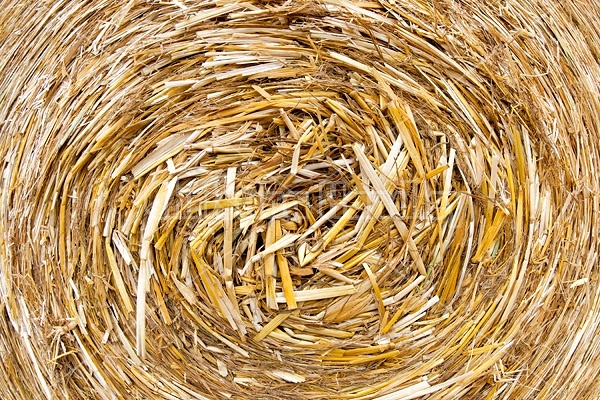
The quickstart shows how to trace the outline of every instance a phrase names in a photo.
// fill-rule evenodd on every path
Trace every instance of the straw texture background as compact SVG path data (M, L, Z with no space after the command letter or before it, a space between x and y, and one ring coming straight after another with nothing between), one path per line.
M600 188L600 7L596 1L525 0L287 1L28 1L0 0L0 399L598 399L600 395L600 267L598 263Z

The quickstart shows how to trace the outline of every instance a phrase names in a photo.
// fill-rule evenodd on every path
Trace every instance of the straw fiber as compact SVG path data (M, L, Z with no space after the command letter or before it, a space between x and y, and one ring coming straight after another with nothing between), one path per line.
M285 1L93 0L23 2L0 0L0 399L600 399L600 267L598 263L600 187L600 7L596 1L528 0Z

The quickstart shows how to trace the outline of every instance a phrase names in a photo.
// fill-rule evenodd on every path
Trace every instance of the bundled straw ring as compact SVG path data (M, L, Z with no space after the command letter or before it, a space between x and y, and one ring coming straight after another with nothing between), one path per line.
M439 1L195 1L57 1L35 6L0 0L0 155L2 159L0 205L0 399L415 399L493 399L598 398L600 308L598 249L600 106L599 92L600 8L595 3Z

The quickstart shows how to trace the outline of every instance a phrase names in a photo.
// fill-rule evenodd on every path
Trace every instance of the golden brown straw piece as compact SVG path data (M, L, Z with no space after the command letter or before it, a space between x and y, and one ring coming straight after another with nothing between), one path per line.
M598 263L600 190L600 7L596 1L527 0L285 1L50 1L32 3L0 0L0 360L1 399L600 399L600 267Z

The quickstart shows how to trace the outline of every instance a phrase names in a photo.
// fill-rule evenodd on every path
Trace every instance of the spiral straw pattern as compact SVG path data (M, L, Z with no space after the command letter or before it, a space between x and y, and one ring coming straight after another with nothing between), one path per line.
M598 399L600 395L600 268L598 263L600 188L600 6L593 1L492 0L320 1L56 0L29 4L0 0L0 197L0 399Z

